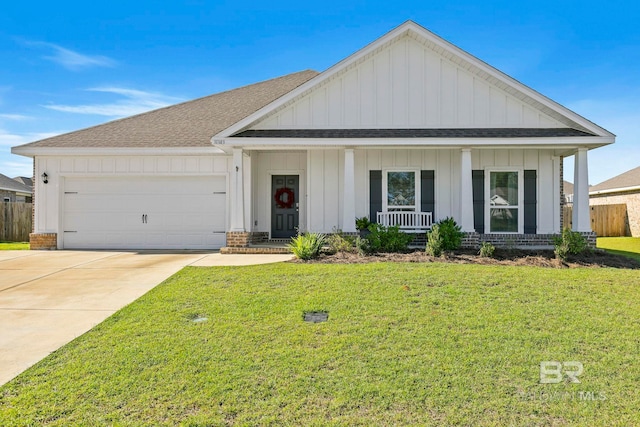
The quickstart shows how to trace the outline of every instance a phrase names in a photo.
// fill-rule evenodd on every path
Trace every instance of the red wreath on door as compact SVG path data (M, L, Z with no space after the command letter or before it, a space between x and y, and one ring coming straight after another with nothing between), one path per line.
M274 196L274 199L278 208L288 209L292 208L295 202L295 195L293 190L286 187L282 187L277 190ZM282 197L286 195L286 198Z

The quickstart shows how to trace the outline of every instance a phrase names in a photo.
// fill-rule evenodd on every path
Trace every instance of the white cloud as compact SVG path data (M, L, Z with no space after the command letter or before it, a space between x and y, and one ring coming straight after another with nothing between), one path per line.
M16 161L12 160L8 161L0 161L0 172L7 176L12 177L22 176L31 177L33 174L33 167L32 160L25 159L24 161Z
M125 98L115 102L102 104L68 105L52 104L43 106L53 110L72 113L98 115L112 117L125 117L164 107L182 101L182 99L161 94L125 88L111 87L98 87L89 89L88 91L107 93L119 95Z
M25 41L24 43L28 45L45 47L51 50L53 54L43 56L43 58L59 64L68 69L74 71L78 71L82 69L93 67L113 67L116 65L116 61L106 56L94 55L88 55L80 53L53 43L45 42L41 42Z
M0 114L0 119L11 120L18 121L31 119L31 117L23 115L17 114Z
M20 134L10 133L0 128L0 146L7 146L11 147L28 143L58 135L63 132L52 132L32 133L28 133Z

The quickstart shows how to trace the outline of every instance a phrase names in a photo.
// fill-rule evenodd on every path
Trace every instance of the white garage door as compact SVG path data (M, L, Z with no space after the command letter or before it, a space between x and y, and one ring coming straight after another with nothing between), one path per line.
M226 203L226 177L124 177L66 178L64 192L64 215L63 220L64 248L71 249L215 249L225 245Z

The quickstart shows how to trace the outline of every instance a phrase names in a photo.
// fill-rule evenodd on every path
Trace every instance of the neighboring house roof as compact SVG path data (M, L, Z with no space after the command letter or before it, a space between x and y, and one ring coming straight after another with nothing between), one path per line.
M33 183L32 178L19 176L20 177L14 177L13 179L20 183L25 185L29 187L33 187Z
M0 190L2 190L19 193L32 194L32 188L2 174L0 174Z
M125 147L129 148L168 147L211 147L211 137L215 134L239 121L280 97L318 74L316 71L306 70L269 80L167 107L77 131L45 139L21 146L20 148L68 147L81 148Z
M593 134L570 128L455 128L451 129L295 129L247 130L233 136L235 137L297 138L515 138L548 137L593 136Z
M627 191L632 190L640 190L640 166L635 168L614 177L599 184L589 188L589 194L596 194L602 192Z
M566 181L563 181L564 194L567 196L570 195L572 195L574 191L574 187L573 183L569 182L565 180Z

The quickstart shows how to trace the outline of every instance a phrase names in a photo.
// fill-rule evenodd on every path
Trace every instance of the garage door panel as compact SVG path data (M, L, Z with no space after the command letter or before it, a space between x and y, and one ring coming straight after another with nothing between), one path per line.
M66 178L65 183L64 206L64 244L65 248L120 249L208 249L223 247L225 243L225 234L218 232L226 230L226 177L183 177L128 177Z

